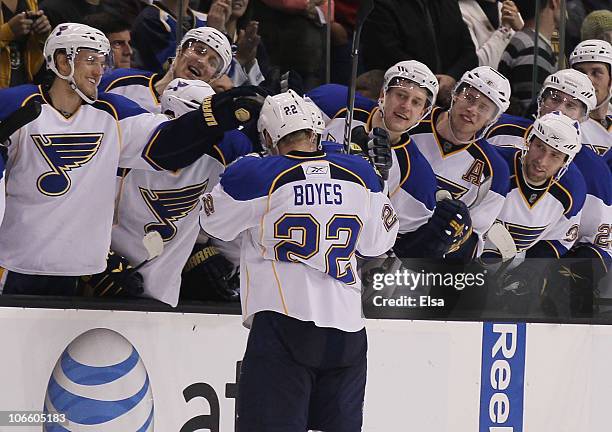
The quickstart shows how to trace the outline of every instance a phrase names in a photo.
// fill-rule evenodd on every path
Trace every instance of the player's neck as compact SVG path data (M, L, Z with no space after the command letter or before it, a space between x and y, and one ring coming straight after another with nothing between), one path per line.
M603 105L598 108L590 112L590 118L600 123L602 123L606 118L606 117L608 110L608 104L601 104Z
M394 145L399 143L403 134L404 133L399 133L388 130L383 121L382 112L378 108L372 117L372 123L371 121L372 128L376 128L376 127L385 129L388 132L391 145Z
M471 141L474 135L464 136L458 133L454 133L451 128L449 111L443 111L438 117L435 124L435 129L438 135L445 140L455 145L465 145L466 141Z
M83 101L79 95L71 88L69 83L62 79L56 78L49 91L49 97L50 97L52 106L66 116L68 116L72 114L79 108Z
M317 150L313 143L309 141L304 140L302 141L297 141L283 144L278 147L278 155L285 155L291 152L314 152Z

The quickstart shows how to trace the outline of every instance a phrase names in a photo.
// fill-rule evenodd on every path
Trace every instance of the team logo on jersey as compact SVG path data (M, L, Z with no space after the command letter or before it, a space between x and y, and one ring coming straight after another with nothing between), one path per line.
M83 166L93 158L98 151L104 135L103 133L91 133L89 134L64 134L58 135L54 134L36 135L31 136L36 146L48 164L51 170L40 175L37 181L37 186L40 192L49 196L60 196L66 193L71 187L71 179L68 173L73 170Z
M324 175L328 173L329 166L325 165L308 165L306 169L306 175Z
M437 189L439 190L441 189L449 191L454 199L459 199L467 193L469 189L463 186L457 184L449 180L439 176L436 176L437 182Z
M185 217L199 204L200 197L206 189L208 184L208 179L205 182L179 189L165 190L151 190L140 187L139 190L145 202L158 221L146 224L144 228L145 234L154 230L159 232L165 242L172 240L175 236L177 231L176 222Z
M538 239L538 238L547 227L548 226L543 226L533 227L503 222L503 224L511 235L519 252L529 249Z

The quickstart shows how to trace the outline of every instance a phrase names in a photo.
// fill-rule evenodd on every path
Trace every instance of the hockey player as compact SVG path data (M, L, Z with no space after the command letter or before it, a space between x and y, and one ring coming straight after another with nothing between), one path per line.
M474 234L465 242L455 256L467 260L482 252L483 237L492 225L503 205L504 199L509 188L509 175L507 166L497 152L483 137L488 129L509 106L510 84L506 78L488 66L481 66L465 73L454 89L451 106L447 112L435 107L429 116L411 131L411 137L431 166L436 176L438 188L446 190L455 198L469 205Z
M119 166L140 169L176 169L194 162L214 144L224 132L255 116L261 105L255 100L246 100L241 96L257 96L256 89L246 88L214 96L203 103L202 108L172 121L165 116L147 113L131 101L120 96L97 92L97 87L108 60L109 42L100 31L82 24L67 23L56 26L46 41L44 52L48 66L57 75L49 89L28 85L0 90L0 121L11 122L11 116L20 106L37 102L43 105L38 118L13 132L8 150L5 217L0 228L0 265L9 270L4 289L4 293L60 294L74 294L78 275L99 273L105 269L107 252L110 246L116 171ZM175 146L176 141L189 143L178 150Z
M365 387L367 342L361 311L360 281L356 271L355 252L368 256L379 256L393 245L398 229L397 217L371 165L360 156L318 152L310 113L302 98L292 92L266 98L257 126L272 157L245 156L229 166L211 194L205 196L200 220L203 229L211 235L228 241L242 233L241 292L244 324L251 329L241 371L237 412L237 424L241 431L305 431L309 429L331 431L361 431ZM376 145L390 145L377 140Z
M471 229L467 207L456 200L444 200L436 206L435 199L436 183L433 171L419 150L411 141L408 132L424 117L430 112L435 102L439 86L436 77L424 64L416 61L404 61L396 64L386 71L378 103L359 96L356 99L353 124L353 141L367 141L366 134L379 128L384 129L389 135L393 151L388 183L390 198L399 218L399 237L394 249L399 257L440 257L463 241ZM335 85L323 85L308 94L323 111L327 120L323 138L334 141L343 137L346 113L345 103L347 91L346 87ZM458 232L453 226L462 228Z
M4 160L4 156L0 150L0 225L2 224L2 220L4 215L5 205L5 188L4 171L4 167L5 163Z
M535 300L544 288L545 268L541 261L529 258L558 258L565 255L575 242L578 236L580 219L586 195L586 187L580 172L572 162L581 146L579 123L556 110L536 120L527 138L523 149L506 149L500 150L511 169L512 179L511 188L498 219L508 230L513 238L520 256L527 259L503 276L500 293L505 295L502 300L505 306L516 312L527 312L536 304ZM484 256L491 245L487 241ZM551 285L550 290L559 288Z
M133 169L124 174L116 207L117 220L113 228L111 248L128 259L133 264L143 261L147 255L140 241L143 235L153 230L159 231L164 241L164 252L139 270L144 279L144 295L177 306L181 281L181 272L194 245L199 231L197 210L201 195L212 190L225 167L238 157L251 151L250 141L241 134L237 133L212 147L190 166L175 172L153 172L146 170ZM205 98L215 93L210 86L199 80L175 79L168 85L161 98L162 111L176 118L197 108ZM205 288L213 289L212 285L223 281L200 281Z
M577 238L576 245L567 256L572 257L577 256L593 258L600 262L603 271L609 268L612 255L609 226L612 221L612 178L604 161L592 149L582 136L582 147L573 160L583 177L586 185L586 198ZM539 117L557 110L573 120L581 122L581 126L592 122L588 115L596 106L597 101L594 88L589 77L577 70L565 69L557 72L546 78L537 100ZM521 125L500 119L500 123L507 123L499 127L492 128L488 141L516 148L522 148L524 143L523 135L531 132L532 126L530 120L524 119Z
M212 27L199 27L190 30L185 34L177 51L175 59L170 68L164 75L136 69L117 69L105 75L100 82L100 89L105 92L117 94L130 98L148 111L154 113L159 113L161 109L160 96L173 79L178 78L193 80L197 79L213 85L214 81L220 78L229 68L232 60L232 53L230 43L222 33Z
M602 40L586 40L579 43L569 57L569 66L588 75L592 82L596 92L597 106L590 111L590 119L582 123L583 144L590 146L601 156L612 147L612 116L608 115L609 102L612 95L612 46L609 42Z

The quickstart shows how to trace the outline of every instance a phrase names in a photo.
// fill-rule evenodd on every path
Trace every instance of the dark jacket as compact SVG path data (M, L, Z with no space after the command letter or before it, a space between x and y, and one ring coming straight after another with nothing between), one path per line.
M478 60L470 34L462 18L457 0L374 0L375 7L364 26L361 41L361 51L364 65L367 70L380 69L385 70L397 62L411 59L423 62L436 74L447 74L458 80L464 72L478 66Z

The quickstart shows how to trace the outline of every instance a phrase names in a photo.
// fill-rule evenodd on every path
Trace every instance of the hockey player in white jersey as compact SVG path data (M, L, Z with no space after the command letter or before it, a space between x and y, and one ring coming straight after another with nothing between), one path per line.
M358 156L317 151L317 142L309 109L295 93L291 92L267 98L258 123L265 144L272 156L247 155L228 167L213 192L204 198L200 224L208 234L228 241L242 233L241 288L243 320L251 329L241 371L237 412L237 423L241 431L294 431L316 430L356 432L361 430L366 371L366 336L361 311L360 280L356 271L355 252L365 256L377 256L387 251L394 243L398 228L397 217L388 198L382 192L380 179L367 161ZM376 145L390 145L379 140Z
M589 119L581 124L583 137L583 144L592 147L599 155L603 155L606 151L612 147L612 117L608 112L609 103L612 96L612 46L609 42L602 40L586 40L579 43L570 55L569 60L570 67L588 75L592 82L596 92L597 106L591 110Z
M511 189L508 194L498 220L507 228L515 242L520 257L526 259L503 276L500 293L504 295L502 302L514 312L527 312L537 304L536 299L540 293L545 272L542 262L530 258L558 258L564 256L573 245L578 237L580 219L586 195L586 187L581 173L572 162L581 147L580 127L578 123L556 110L536 120L522 150L508 148L500 150L510 169L512 176ZM489 250L496 250L487 240L483 257L488 255ZM550 289L558 289L552 285Z
M173 172L154 172L136 169L129 170L123 176L116 209L117 221L113 227L111 248L135 264L146 260L147 253L140 241L144 234L154 230L159 232L164 242L163 253L140 269L144 282L144 295L177 306L181 281L181 272L191 252L199 232L198 209L201 195L212 190L225 166L237 158L251 151L250 140L235 135L232 140L223 140L186 168ZM163 112L175 118L197 109L205 98L214 94L214 90L207 84L198 80L175 79L168 85L161 98Z
M5 162L4 157L1 147L0 150L0 226L4 215L5 203L5 190L4 169Z
M430 166L416 146L411 141L408 132L431 111L436 99L439 86L435 75L422 63L413 60L400 62L386 70L378 104L363 97L356 98L353 123L352 140L364 146L368 139L368 134L380 128L388 132L392 147L392 164L389 174L388 185L390 198L399 218L399 236L394 249L399 257L423 257L438 258L461 243L471 231L469 213L464 204L455 200L444 200L436 205L435 199L436 183L435 176ZM323 111L327 120L323 136L326 140L344 137L347 87L335 85L325 85L307 93ZM459 232L453 226L462 228Z
M609 226L612 221L612 178L604 161L582 137L582 147L572 160L583 176L586 186L586 198L580 224L576 245L566 256L590 257L599 261L604 272L609 268L612 255ZM581 122L581 136L583 124L590 122L589 113L596 107L597 101L591 80L582 72L572 69L565 69L552 74L546 78L537 100L539 117L554 111L559 111L572 119ZM523 119L522 125L513 124L509 121L500 119L501 126L492 128L488 141L498 144L522 149L524 143L523 135L532 131L531 121Z
M106 64L110 46L105 36L97 30L81 24L65 23L57 26L46 41L44 52L48 66L57 75L49 89L27 85L0 90L0 121L9 121L20 106L38 102L42 105L39 117L12 133L8 150L5 217L0 228L0 265L9 270L4 289L4 293L55 293L74 294L78 275L100 273L106 266L106 257L110 246L116 171L119 166L140 169L178 169L195 161L212 146L225 131L235 128L243 120L254 117L261 105L254 99L245 100L243 96L258 96L254 88L241 88L240 94L228 92L206 100L200 109L171 121L165 116L150 114L131 101L120 96L98 93L97 86ZM178 149L174 146L176 141L190 143Z
M219 31L211 27L198 27L188 31L184 36L177 51L175 59L170 68L163 76L159 74L137 69L116 69L109 73L104 75L99 86L102 91L128 97L150 112L158 114L161 110L161 95L172 80L178 78L193 80L200 80L212 85L214 81L221 77L229 69L232 59L231 46L227 38Z
M474 233L454 255L465 260L469 260L482 252L483 237L492 225L503 205L504 199L509 188L509 174L507 166L497 152L483 137L488 129L509 106L510 84L506 78L488 66L481 66L465 73L454 89L451 106L447 112L435 107L429 116L411 131L411 137L431 166L436 176L438 188L446 190L456 199L460 200L469 206Z

